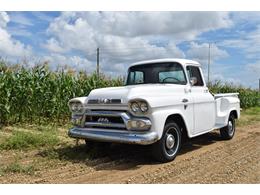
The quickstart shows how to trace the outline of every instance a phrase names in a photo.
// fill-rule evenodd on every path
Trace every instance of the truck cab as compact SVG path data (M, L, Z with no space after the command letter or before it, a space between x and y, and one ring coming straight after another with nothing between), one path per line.
M198 62L184 59L159 59L139 62L132 64L128 70L128 74L125 86L96 89L91 91L89 95L85 97L74 98L69 101L69 106L72 113L73 128L69 130L69 137L85 139L88 142L98 141L105 142L114 142L147 145L151 145L153 156L160 161L165 162L173 160L179 152L181 144L181 138L186 135L191 138L211 131L215 129L220 129L221 136L225 139L230 139L234 136L235 130L235 119L238 119L240 115L240 102L238 98L238 93L226 94L211 94L208 89L202 73L201 66Z

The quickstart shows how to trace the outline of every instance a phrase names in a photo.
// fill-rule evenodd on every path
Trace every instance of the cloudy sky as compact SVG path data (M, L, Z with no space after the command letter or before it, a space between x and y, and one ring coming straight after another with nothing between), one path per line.
M84 70L88 72L94 72L96 65L96 48L100 47L100 58L101 72L113 76L124 75L130 63L137 61L158 58L185 58L197 60L201 63L206 77L209 42L211 45L211 78L241 84L250 87L257 88L260 75L260 12L0 12L0 57L12 62L29 61L29 65L41 62L48 61L53 69L60 65L66 65L75 70Z

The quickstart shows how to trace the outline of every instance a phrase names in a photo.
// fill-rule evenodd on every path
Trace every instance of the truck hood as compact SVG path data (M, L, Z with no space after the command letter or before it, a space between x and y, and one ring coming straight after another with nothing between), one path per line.
M140 84L138 85L132 85L119 87L115 87L103 88L92 90L88 97L88 99L97 99L101 98L116 99L121 99L123 104L127 104L129 100L137 98L141 98L146 100L148 101L158 97L166 98L173 95L173 92L176 96L178 93L183 95L185 86L181 85L167 84Z

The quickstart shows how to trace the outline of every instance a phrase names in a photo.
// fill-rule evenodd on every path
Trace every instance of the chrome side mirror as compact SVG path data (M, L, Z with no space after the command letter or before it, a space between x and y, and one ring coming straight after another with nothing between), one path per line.
M196 83L197 85L197 78L195 77L191 77L190 80L191 85L194 86Z

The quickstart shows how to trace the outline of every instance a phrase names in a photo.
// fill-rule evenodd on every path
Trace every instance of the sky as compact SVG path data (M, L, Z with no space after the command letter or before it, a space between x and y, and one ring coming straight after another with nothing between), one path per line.
M96 70L96 50L100 47L100 64L101 72L112 77L124 76L130 64L137 61L161 58L184 58L199 61L202 65L205 78L207 74L209 45L210 44L211 63L210 70L210 80L220 80L257 89L260 77L260 12L0 12L0 57L12 63L23 62L30 67L42 62L48 62L52 71L64 65L76 71L82 70L91 73Z

